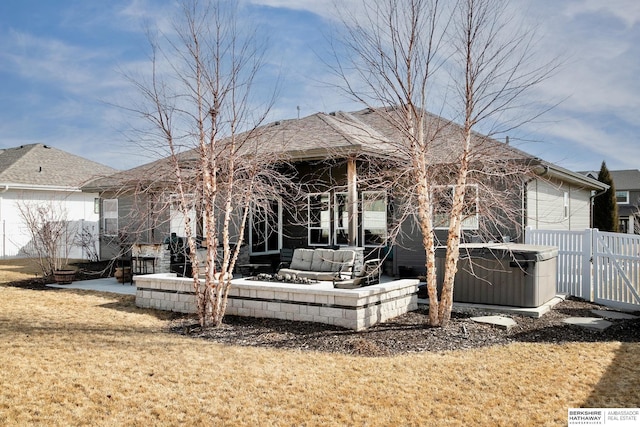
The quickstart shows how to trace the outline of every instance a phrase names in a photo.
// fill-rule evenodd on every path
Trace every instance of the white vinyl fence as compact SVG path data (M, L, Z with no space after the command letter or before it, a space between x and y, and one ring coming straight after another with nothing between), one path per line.
M81 220L79 221L69 221L66 234L61 243L61 254L70 259L80 259L91 260L98 256L98 223ZM0 223L0 258L19 258L36 256L33 246L29 229L21 222L13 222L2 220Z
M627 234L604 232L594 229L587 229L583 231L537 230L526 228L525 243L529 244L555 246L559 248L558 264L557 291L579 297L590 301L637 310L640 306L640 236Z

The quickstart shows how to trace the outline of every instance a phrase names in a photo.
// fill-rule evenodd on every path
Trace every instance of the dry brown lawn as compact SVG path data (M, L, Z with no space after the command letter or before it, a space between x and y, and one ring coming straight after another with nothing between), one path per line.
M369 426L478 425L566 425L569 407L640 407L640 343L517 344L473 350L376 358L229 346L166 333L166 313L137 309L131 297L73 290L39 291L0 286L0 425L252 425L365 425ZM29 269L20 266L8 267L0 265L0 282L30 275Z

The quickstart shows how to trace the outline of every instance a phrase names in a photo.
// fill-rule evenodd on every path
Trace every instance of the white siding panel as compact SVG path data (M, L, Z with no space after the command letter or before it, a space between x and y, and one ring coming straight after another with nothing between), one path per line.
M569 229L569 223L563 219L564 203L564 191L561 185L547 181L538 179L529 183L527 190L527 224L535 229L553 229L560 230Z
M563 183L539 179L528 184L527 191L527 225L534 229L547 230L583 230L590 226L590 191ZM564 203L568 204L566 213ZM568 197L564 198L566 193Z
M591 198L590 200L591 193L589 190L573 188L570 193L570 230L582 230L590 228L590 206Z

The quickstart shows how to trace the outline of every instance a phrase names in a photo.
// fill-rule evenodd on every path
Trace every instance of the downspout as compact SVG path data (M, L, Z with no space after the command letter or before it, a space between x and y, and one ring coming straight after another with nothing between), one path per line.
M3 198L1 196L0 198L0 221L2 224L2 258L4 259L6 256L6 232L5 221L3 220L2 211ZM0 190L0 194L3 194L7 192L10 188L9 184L4 184L4 189Z
M590 197L590 227L593 228L594 214L594 202L595 198L605 193L610 189L608 188L604 189L599 192L592 191L592 193Z

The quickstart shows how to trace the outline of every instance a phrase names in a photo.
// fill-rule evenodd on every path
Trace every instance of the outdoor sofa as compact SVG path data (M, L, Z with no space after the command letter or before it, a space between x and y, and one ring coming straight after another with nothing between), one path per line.
M353 274L355 259L355 251L346 249L310 249L296 248L293 253L290 265L278 269L278 275L286 276L287 275L314 280L325 281L332 281L352 278Z

